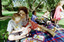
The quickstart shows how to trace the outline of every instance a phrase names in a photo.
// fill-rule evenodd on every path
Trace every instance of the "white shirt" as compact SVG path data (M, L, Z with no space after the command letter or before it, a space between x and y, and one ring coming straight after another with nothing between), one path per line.
M17 30L21 29L22 23L20 22L17 24L11 19L8 23L7 31L8 31L10 35L10 31L11 32L14 30L12 29Z

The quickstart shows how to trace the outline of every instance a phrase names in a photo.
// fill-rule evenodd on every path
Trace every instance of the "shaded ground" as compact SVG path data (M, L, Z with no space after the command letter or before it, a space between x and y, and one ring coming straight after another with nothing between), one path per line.
M4 42L3 39L5 37L6 40L8 36L7 35L6 29L7 29L7 24L8 24L8 22L10 19L7 19L7 20L2 20L2 21L0 21L0 42ZM5 35L3 35L4 33ZM5 32L6 32L6 35Z

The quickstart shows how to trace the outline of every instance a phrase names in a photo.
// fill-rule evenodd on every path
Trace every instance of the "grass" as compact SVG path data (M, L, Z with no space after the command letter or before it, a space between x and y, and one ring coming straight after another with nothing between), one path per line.
M64 28L64 19L63 19L59 21L59 25L63 28Z
M37 16L40 17L45 13L43 12L37 12Z
M18 13L15 11L2 11L2 14L7 16L11 16L15 13Z
M6 19L8 20L1 20L0 23L0 42L4 42L3 39L3 37L5 37L6 41L8 36L7 33L8 35L7 29L8 21L11 19ZM14 11L2 11L2 14L6 16L11 16L15 13L17 12ZM4 33L5 35L3 36ZM6 31L6 34L5 33Z
M6 41L7 39L8 36L6 35L9 33L5 33L7 34L4 33L7 31L7 27L8 21L11 19L6 19L8 20L0 21L0 42L4 42L3 39L3 37L5 37ZM4 36L3 35L3 34L6 34ZM1 39L2 39L2 40L1 41Z

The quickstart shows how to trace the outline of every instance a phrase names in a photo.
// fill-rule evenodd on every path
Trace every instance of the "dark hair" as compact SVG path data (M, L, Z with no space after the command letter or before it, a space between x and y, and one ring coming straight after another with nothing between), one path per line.
M26 16L26 21L27 19L28 9L25 7L19 7L18 13L22 10L25 12Z
M19 7L18 13L21 11L19 10L23 10L27 15L28 13L28 9L25 7Z
M31 13L34 14L36 12L34 11Z

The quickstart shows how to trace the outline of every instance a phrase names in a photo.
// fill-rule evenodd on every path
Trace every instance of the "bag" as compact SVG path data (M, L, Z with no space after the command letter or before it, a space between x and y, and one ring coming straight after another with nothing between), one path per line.
M36 19L35 22L36 20L37 24L41 25L45 25L45 23L40 20Z

